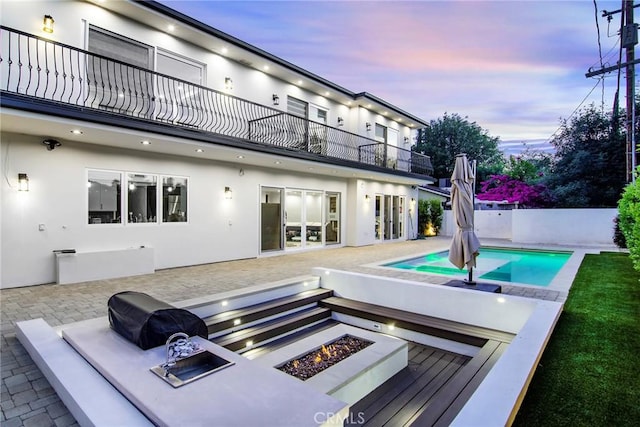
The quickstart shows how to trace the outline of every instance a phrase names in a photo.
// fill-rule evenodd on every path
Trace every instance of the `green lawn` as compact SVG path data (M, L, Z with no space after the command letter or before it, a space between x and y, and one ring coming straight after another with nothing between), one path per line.
M604 253L599 255L586 255L573 284L564 309L533 378L526 396L514 423L515 426L640 426L640 274L633 269L628 255L619 253Z

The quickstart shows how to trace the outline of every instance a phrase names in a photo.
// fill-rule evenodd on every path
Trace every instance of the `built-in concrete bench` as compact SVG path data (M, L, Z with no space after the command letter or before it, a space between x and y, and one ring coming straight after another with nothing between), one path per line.
M392 324L396 327L410 330L429 335L478 347L484 346L488 340L493 340L508 343L514 338L513 334L505 332L462 323L401 310L339 297L330 297L321 301L320 305L337 312L374 321L383 324Z
M155 273L154 251L152 247L140 247L112 250L67 252L54 251L58 284L69 284L87 281L108 279Z
M36 319L16 323L16 335L31 357L43 373L58 395L81 426L149 426L153 425L144 415L107 381L70 346L42 319Z

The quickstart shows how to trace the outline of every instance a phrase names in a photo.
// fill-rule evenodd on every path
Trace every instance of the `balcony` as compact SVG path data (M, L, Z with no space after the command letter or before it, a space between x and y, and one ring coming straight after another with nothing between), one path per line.
M424 175L433 173L430 157L312 121L218 91L59 43L54 42L13 29L0 26L0 91L4 94L9 93L35 100L76 107L85 111L94 111L123 118L130 118L168 126L205 132L212 136L219 135L258 146L278 147L285 153L309 153L311 159L318 161L337 162L355 167L388 170Z

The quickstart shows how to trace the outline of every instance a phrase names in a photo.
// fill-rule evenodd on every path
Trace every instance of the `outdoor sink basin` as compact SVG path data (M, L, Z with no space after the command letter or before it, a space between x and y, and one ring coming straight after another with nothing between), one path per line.
M176 360L175 365L166 368L164 363L151 368L152 373L153 372L174 387L179 387L204 377L234 364L234 362L229 361L211 352L204 350L180 359Z

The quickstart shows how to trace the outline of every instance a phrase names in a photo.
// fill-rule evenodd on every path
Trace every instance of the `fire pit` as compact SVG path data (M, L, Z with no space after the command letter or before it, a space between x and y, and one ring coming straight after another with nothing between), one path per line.
M250 360L279 370L284 377L289 377L291 381L302 381L306 385L349 404L353 404L408 365L408 343L400 339L344 324L338 324L279 348L272 351L261 352ZM309 354L314 362L319 355L322 360L331 352L329 347L345 337L367 343L356 352L352 351L348 357L334 361L332 366L325 362L322 370L318 369L313 375L309 374L306 379L290 375L281 368L295 360L299 361L297 370L301 371L302 359ZM305 368L304 372L311 370ZM322 349L324 345L326 352Z
M365 348L373 344L373 342L355 337L350 335L345 335L315 350L309 352L302 356L287 362L276 368L299 379L304 381L319 373Z

